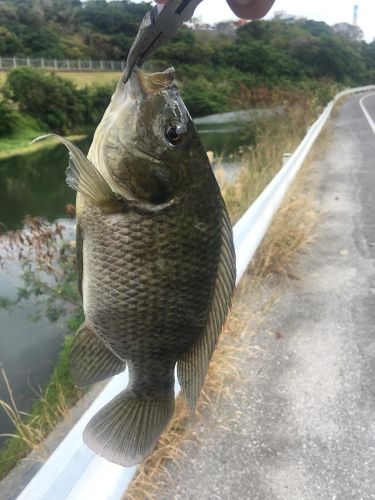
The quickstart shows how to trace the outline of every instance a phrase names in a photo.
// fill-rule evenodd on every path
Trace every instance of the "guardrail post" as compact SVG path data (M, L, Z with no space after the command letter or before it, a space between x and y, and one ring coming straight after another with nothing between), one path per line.
M28 58L27 56L26 61L27 66L30 66L31 65L30 60L29 56Z
M16 57L13 57L13 68L16 68L17 66L17 64Z
M44 68L45 66L44 58L42 56L41 61L41 68Z
M103 60L101 60L100 63L100 69L103 70L104 68Z
M54 59L54 69L57 70L58 68L58 64L56 59Z
M2 58L0 55L0 70L2 67Z
M78 68L80 72L81 69L81 61L79 58L77 62L78 64Z
M111 70L114 71L114 61L110 61L111 65Z
M286 153L282 155L282 165L285 165L292 155L290 154L292 153Z
M92 61L90 58L89 63L89 69L92 70Z
M67 65L67 69L70 70L70 60L68 60L66 61Z

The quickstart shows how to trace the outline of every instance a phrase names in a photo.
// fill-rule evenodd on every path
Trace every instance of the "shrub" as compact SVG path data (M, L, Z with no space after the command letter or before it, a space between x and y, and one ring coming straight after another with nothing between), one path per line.
M5 96L17 103L20 111L36 119L52 131L63 134L90 129L96 126L108 104L113 90L111 86L104 86L86 87L79 90L74 83L67 79L59 77L53 73L48 74L40 70L26 67L13 70L8 75L4 88Z
M0 101L0 136L8 136L15 132L17 128L19 120L19 116L9 105L6 101Z
M4 89L7 96L18 104L20 111L29 114L42 122L55 132L64 133L82 126L84 121L84 107L82 98L79 91L71 81L61 78L53 74L48 74L32 68L16 68L8 74Z
M193 117L196 117L211 114L219 113L226 109L227 96L219 89L215 88L212 84L203 78L198 78L197 80L184 82L182 88L182 96L186 105Z

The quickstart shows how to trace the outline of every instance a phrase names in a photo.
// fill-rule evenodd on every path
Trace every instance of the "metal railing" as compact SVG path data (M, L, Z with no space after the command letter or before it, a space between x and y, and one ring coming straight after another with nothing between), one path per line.
M126 468L113 464L96 455L84 445L82 438L83 429L96 412L125 388L128 382L127 373L116 376L109 382L101 393L19 496L17 500L87 500L95 498L95 500L120 500L131 481L137 469L136 467ZM236 284L240 281L253 256L264 236L287 191L327 121L336 101L343 96L353 93L375 90L375 85L347 90L336 95L310 129L296 150L285 163L282 168L233 228L237 262L237 271ZM176 394L180 390L176 384Z
M0 70L10 70L19 67L29 67L60 71L123 71L124 65L122 61L104 60L87 60L83 59L69 60L38 58L34 58L6 57L0 56Z

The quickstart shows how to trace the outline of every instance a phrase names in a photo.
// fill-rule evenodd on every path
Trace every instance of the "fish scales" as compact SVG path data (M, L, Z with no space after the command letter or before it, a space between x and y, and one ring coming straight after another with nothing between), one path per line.
M215 193L211 204L203 212L201 206L185 203L169 209L167 213L152 216L130 215L103 216L97 208L90 204L78 215L84 237L83 295L85 318L97 335L121 358L134 360L140 357L149 369L155 364L155 369L162 362L174 364L205 327L216 275L221 244L221 211L215 199ZM195 224L202 224L209 228L206 232Z

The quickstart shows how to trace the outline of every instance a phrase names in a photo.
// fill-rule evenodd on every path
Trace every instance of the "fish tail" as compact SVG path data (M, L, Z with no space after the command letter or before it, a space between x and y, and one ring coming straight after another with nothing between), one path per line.
M144 395L128 389L122 392L93 417L84 431L83 438L86 445L97 454L111 462L128 467L141 463L154 447L159 437L174 413L174 392L158 393Z

